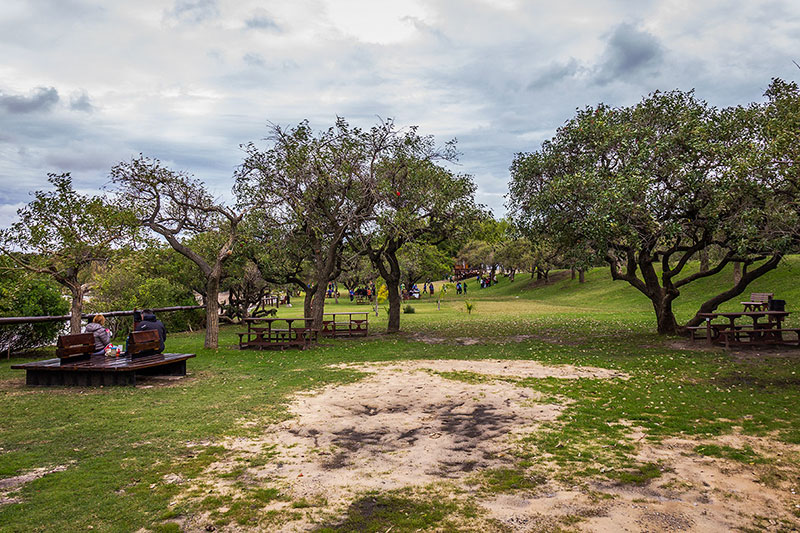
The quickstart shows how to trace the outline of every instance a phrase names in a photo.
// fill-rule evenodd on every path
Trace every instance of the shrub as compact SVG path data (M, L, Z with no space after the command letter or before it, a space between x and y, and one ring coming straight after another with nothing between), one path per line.
M63 315L69 312L69 304L61 295L60 289L54 281L38 278L27 278L15 279L13 283L9 275L9 283L0 288L0 315L7 316L34 316ZM0 350L21 351L49 344L54 341L64 327L64 322L42 322L44 323L9 325L0 327Z
M415 313L415 309L412 305L408 304L404 306L403 311L404 314L411 314Z
M465 305L466 309L468 312L468 314L471 314L472 310L475 308L475 304L469 301L465 301Z

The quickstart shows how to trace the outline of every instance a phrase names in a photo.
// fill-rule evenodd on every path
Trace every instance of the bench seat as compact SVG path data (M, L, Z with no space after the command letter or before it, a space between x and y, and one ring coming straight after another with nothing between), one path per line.
M800 346L800 328L738 328L734 330L723 330L719 332L719 336L726 346L735 345L796 345ZM784 333L792 333L796 336L794 340L784 339Z

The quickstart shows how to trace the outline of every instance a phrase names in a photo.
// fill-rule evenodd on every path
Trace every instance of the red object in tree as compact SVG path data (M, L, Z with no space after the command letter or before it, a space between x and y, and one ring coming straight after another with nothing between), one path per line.
M395 191L396 196L400 197L399 196L401 195L400 191Z

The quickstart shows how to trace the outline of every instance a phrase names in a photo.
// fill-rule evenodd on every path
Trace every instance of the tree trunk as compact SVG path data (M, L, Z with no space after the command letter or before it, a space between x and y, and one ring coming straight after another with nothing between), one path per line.
M327 282L329 275L326 271L324 274L318 277L315 283L317 289L314 293L312 300L311 318L313 318L313 323L312 327L320 332L322 329L326 290L320 290L320 287L327 287Z
M571 280L574 280L576 277L576 271L575 267L571 267L570 272L571 270Z
M306 288L304 298L304 318L312 318L312 309L313 297L316 292L310 289L310 288Z
M388 292L389 309L389 313L387 329L387 333L395 333L400 331L400 320L401 298L399 292L399 278L397 279L385 279Z
M579 283L585 283L585 269L579 269L578 271L579 279Z
M219 290L220 276L214 275L208 277L206 287L206 331L204 347L207 349L214 349L218 348L219 323Z
M733 265L733 279L734 285L738 285L742 278L742 267L741 262L736 261Z
M81 329L82 313L84 292L83 288L79 286L77 287L71 286L70 291L72 295L70 326L70 334L76 334L81 333Z
M700 266L700 270L703 271L709 270L710 264L708 250L707 248L703 248L699 253Z
M667 297L655 298L656 299L651 299L655 310L657 321L658 334L677 334L678 326L672 308L672 299Z

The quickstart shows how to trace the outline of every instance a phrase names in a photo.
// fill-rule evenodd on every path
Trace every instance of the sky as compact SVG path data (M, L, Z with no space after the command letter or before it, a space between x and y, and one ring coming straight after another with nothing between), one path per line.
M772 77L800 81L800 5L796 0L626 0L543 1L535 0L298 0L288 1L214 0L1 0L0 5L0 228L11 224L34 190L48 190L47 173L71 172L75 188L86 194L102 194L112 165L144 153L174 169L193 173L222 201L231 201L232 174L244 158L240 145L252 141L264 146L269 124L292 126L307 118L315 129L326 129L341 115L352 125L366 128L390 117L401 127L416 126L442 143L455 138L462 156L454 170L475 176L478 200L502 217L510 165L516 153L534 151L580 108L603 102L612 106L631 105L654 90L695 89L697 96L718 107L760 101Z

